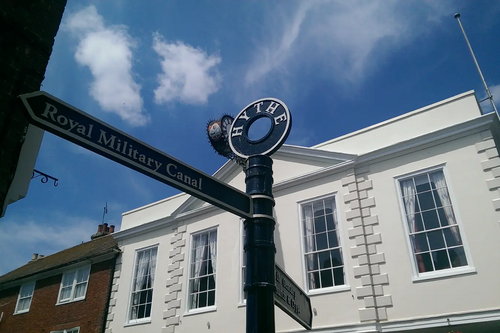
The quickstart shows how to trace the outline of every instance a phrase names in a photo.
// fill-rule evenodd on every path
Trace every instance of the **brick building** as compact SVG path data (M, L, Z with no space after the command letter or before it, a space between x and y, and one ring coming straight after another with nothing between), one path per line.
M2 0L0 4L0 148L0 218L4 213L7 205L26 196L31 176L43 135L43 131L30 125L24 117L17 101L18 95L39 90L44 77L45 72L67 0Z
M116 242L111 234L114 230L114 226L109 227L105 224L99 226L98 232L92 236L92 240L48 256L34 255L32 260L25 265L0 277L0 332L5 333L98 333L104 331L111 290L113 273L119 251Z

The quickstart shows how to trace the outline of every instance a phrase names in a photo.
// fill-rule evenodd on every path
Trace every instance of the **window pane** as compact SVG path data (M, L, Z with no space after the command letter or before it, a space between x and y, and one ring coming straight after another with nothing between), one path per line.
M435 201L436 207L442 207L443 205L440 199L438 192L435 190L433 190L432 193Z
M71 295L72 286L61 289L61 293L60 300L66 300L70 299Z
M427 252L427 253L418 254L416 255L418 270L420 273L433 271L434 270L431 259L430 255L431 254Z
M433 250L445 248L445 245L442 232L441 230L437 230L437 231L428 232L427 234L431 250Z
M215 304L215 291L209 291L208 294L208 306L211 306Z
M422 221L422 217L421 213L416 213L415 216L415 230L410 230L410 232L414 232L423 231L424 229L423 223Z
M138 308L138 318L144 318L145 316L145 305L139 305Z
M325 214L331 214L333 212L334 208L334 200L332 199L326 199L324 200L325 210Z
M335 248L339 246L339 243L337 237L337 232L335 231L333 231L328 233L328 237L329 247L331 248Z
M414 178L415 183L417 192L419 193L423 192L428 191L431 189L428 178L427 174L423 174L415 177Z
M145 310L144 317L146 318L150 317L151 313L151 309L152 305L153 304L149 303L145 305Z
M320 284L319 273L317 270L316 272L310 273L308 274L309 290L321 288Z
M343 262L340 250L336 249L338 250L335 250L331 251L331 255L333 266L336 267L343 265Z
M437 215L436 210L432 210L430 211L422 212L422 215L424 223L426 230L428 230L438 228L440 227Z
M306 259L307 271L317 270L318 268L318 261L317 254L316 253L312 254L306 255Z
M331 265L330 255L329 251L319 252L319 258L320 266L322 269L326 268L330 268L332 264Z
M420 206L421 211L424 211L435 208L435 206L432 194L431 192L426 192L418 194L418 199Z
M213 275L208 278L208 289L210 290L214 290L215 288L215 279Z
M22 299L19 299L18 307L17 310L18 312L23 311L24 311L28 310L30 306L31 298L26 298Z
M317 250L323 250L328 248L327 237L326 233L321 233L323 234L317 234L316 236Z
M449 227L451 228L446 228L443 230L447 245L449 247L460 245L462 245L462 243L458 228L459 227Z
M73 286L72 285L74 281L75 276L75 272L70 272L72 273L68 273L64 274L62 283L63 287L69 286Z
M438 214L441 226L447 226L449 225L445 212L443 208L439 208L438 210Z
M82 270L79 270L77 273L77 281L75 282L80 283L88 280L89 274L90 269L86 269Z
M325 216L320 216L322 217L315 217L315 232L317 233L321 233L326 231L326 221Z
M75 293L74 298L80 298L85 296L86 286L87 285L86 282L85 283L76 285L75 289Z
M434 263L435 269L438 270L450 268L450 264L447 252L446 250L440 250L442 251L438 251L432 252L432 255Z
M21 288L20 293L20 297L22 298L32 296L34 289L34 284L30 284L28 285L23 285Z
M421 233L419 234L413 235L415 242L415 247L414 249L415 253L423 252L427 252L429 250L427 240L426 233Z
M458 248L449 249L449 253L451 261L452 267L457 267L464 266L468 265L465 253L463 247L456 247Z
M321 281L321 287L324 288L333 286L333 273L331 269L326 269L328 270L324 270L320 271Z
M331 230L330 231L335 229L335 225L334 223L333 216L330 212L327 216L326 214L327 230Z
M195 278L195 279L190 280L190 287L189 289L190 293L195 293L200 291L200 280L199 278Z
M339 285L343 285L345 284L344 279L344 272L343 267L339 267L341 268L336 268L333 270L334 274L334 281L336 286Z
M314 216L320 216L324 215L324 204L322 200L313 203L313 208Z

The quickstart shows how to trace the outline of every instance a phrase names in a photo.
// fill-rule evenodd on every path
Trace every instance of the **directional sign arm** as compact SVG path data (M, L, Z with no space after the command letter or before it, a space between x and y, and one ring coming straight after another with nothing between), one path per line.
M171 156L166 154L155 148L68 104L45 92L40 91L19 96L25 108L30 122L36 126L112 160L148 176L244 218L252 217L252 210L251 197L245 193L214 178Z
M275 305L277 306L301 325L308 330L312 330L312 311L310 299L307 295L293 280L290 276L288 276L276 263L275 268L275 284L276 288L275 295Z

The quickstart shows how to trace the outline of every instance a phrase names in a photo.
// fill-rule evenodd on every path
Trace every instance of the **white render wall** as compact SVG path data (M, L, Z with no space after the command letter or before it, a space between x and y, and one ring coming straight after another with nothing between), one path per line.
M405 114L346 135L328 141L317 145L312 148L314 148L360 155L372 151L425 134L459 123L476 118L481 115L481 112L474 91L470 91Z
M498 190L490 191L487 185L487 180L493 178L490 172L484 172L481 162L488 159L484 153L478 153L475 145L484 139L479 133L461 139L369 166L369 177L373 182L373 192L377 203L372 212L378 215L379 223L374 229L382 235L382 243L376 246L385 254L386 263L381 266L381 271L388 274L390 283L384 287L384 292L391 295L393 307L388 309L389 320L397 320L499 308L500 288L496 288L500 269L499 261L500 245L498 241L500 213L494 209L492 200L499 197ZM410 173L439 165L444 165L446 178L455 212L460 225L460 230L465 244L471 255L468 259L475 269L474 273L414 282L408 240L404 227L399 196L394 178ZM483 136L488 137L487 131Z
M274 161L276 208L276 262L305 290L305 280L299 212L300 202L335 194L347 284L329 293L310 293L311 302L316 314L313 318L313 328L355 332L383 327L404 323L409 330L433 319L433 325L445 327L452 316L472 316L481 311L493 311L500 321L500 291L498 287L500 242L500 160L488 125L473 125L479 120L490 121L491 126L498 132L498 120L479 115L474 95L467 93L434 108L425 108L433 118L438 114L445 114L450 124L470 128L447 139L437 134L435 140L422 146L356 165L346 165L320 175L322 162L303 161L276 154ZM201 208L202 204L196 200L189 207L198 209L194 214L182 213L179 218L168 217L188 196L178 196L124 214L125 233L157 223L157 230L144 233L139 232L119 239L123 253L115 275L107 332L245 332L245 307L240 302L241 270L241 221L239 217L211 207ZM444 166L446 179L471 268L468 273L425 280L416 280L395 178L440 165ZM191 241L191 234L214 227L218 228L216 311L189 313L186 305ZM126 326L135 250L159 243L151 323ZM276 307L276 327L278 332L301 331L302 327ZM427 111L413 113L411 127L421 128L421 133L431 133ZM225 178L232 185L244 191L244 174L235 170ZM374 128L378 131L384 128L392 132L394 128L407 128L406 117L402 116L389 125ZM378 133L378 137L387 138L386 145L395 138ZM301 177L308 173L316 175L300 182ZM411 138L412 132L406 132L405 141ZM447 123L440 118L442 128ZM371 267L371 274L367 274L367 267Z

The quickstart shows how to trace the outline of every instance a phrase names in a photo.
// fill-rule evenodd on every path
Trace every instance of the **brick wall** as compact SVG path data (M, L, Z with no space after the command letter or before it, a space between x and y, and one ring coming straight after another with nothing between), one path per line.
M62 16L67 0L1 0L0 5L0 55L0 202L2 207L16 170L17 163L28 125L16 101L16 97L20 94L39 90L44 77L45 72Z
M36 281L34 294L29 312L21 314L14 315L15 308L20 286L0 291L0 312L4 313L0 326L0 332L13 333L47 333L51 331L79 327L81 332L90 333L102 333L106 318L110 287L115 265L115 258L92 265L85 300L56 305L62 274Z

